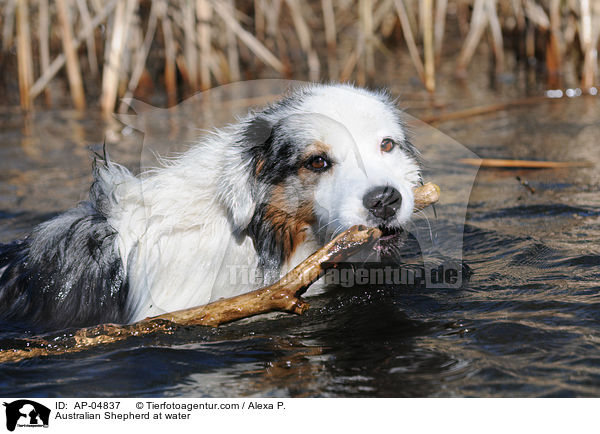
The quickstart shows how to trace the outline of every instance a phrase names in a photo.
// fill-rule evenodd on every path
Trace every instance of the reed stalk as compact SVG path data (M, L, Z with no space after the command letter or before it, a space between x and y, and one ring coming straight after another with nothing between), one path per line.
M592 5L590 4L590 0L580 0L580 5L581 15L580 19L581 37L580 35L581 48L584 54L584 59L581 82L582 89L589 90L593 87L597 70L597 52L598 38L594 35L594 31L592 25Z
M148 26L143 43L136 55L130 80L125 94L119 107L119 112L124 112L128 105L127 101L129 101L136 89L145 67L148 54L150 50L156 31L158 18L158 14L157 10L159 7L156 2L152 2L148 23Z
M443 40L445 32L445 25L447 12L447 8L448 0L437 0L436 3L435 17L434 32L434 44L435 60L438 65L442 57L441 56L442 52Z
M333 80L337 79L339 76L339 68L337 58L337 46L336 29L335 14L332 0L321 0L321 6L322 10L325 36L327 47L327 65L329 78Z
M457 73L462 76L466 75L466 69L479 43L487 24L487 16L485 12L485 2L488 0L475 0L469 31L461 50L457 65Z
M413 35L417 35L417 39L420 34L419 19L419 15L414 5L416 1L418 6L419 0L402 0L404 4L406 11L407 17L410 24L410 29Z
M265 40L265 11L266 7L265 4L265 0L254 0L254 15L255 33L256 37L260 40ZM232 7L232 5L229 6Z
M32 87L30 92L30 96L32 99L37 97L47 86L50 81L65 64L66 58L64 53L60 53L52 62L47 70L37 80ZM109 0L97 14L92 21L92 27L91 31L100 25L112 11L119 0ZM77 49L87 34L85 32L81 31L73 42L74 49Z
M30 91L33 80L33 61L29 22L29 6L27 0L18 0L17 11L17 45L18 71L20 98L22 109L27 110L31 107L31 96Z
M50 59L49 40L50 36L49 31L49 9L48 0L39 0L39 15L38 19L39 25L38 34L40 58L40 70L42 75L46 73L50 66ZM45 102L48 107L51 103L51 97L50 90L46 87L45 94Z
M13 41L13 36L15 17L15 13L17 4L17 0L6 0L4 7L2 21L2 47L3 51L8 51L12 45Z
M516 24L520 34L524 34L526 23L522 4L522 0L511 0L511 4L516 22Z
M425 78L424 82L426 90L432 94L435 90L435 59L434 48L433 25L433 0L424 0L421 2L422 8L423 37L424 51L424 68Z
M265 46L272 51L276 51L282 64L289 65L289 61L287 55L287 45L285 39L283 38L279 28L282 4L283 0L262 0L264 15L266 26L266 34L264 42ZM253 62L253 66L260 69L260 66Z
M407 13L403 0L393 0L399 17L405 41L409 50L409 54L413 64L422 82L425 82L425 76L423 64L421 60L419 52L414 39Z
M210 64L212 60L211 57L211 27L210 22L212 15L212 6L208 0L197 0L196 11L197 11L198 27L198 44L200 48L200 86L202 90L210 89Z
M298 38L302 50L306 53L309 72L309 79L312 81L318 81L320 72L320 63L316 52L313 47L310 34L311 33L309 27L304 18L299 0L286 0Z
M165 64L164 75L165 87L167 95L167 99L169 106L175 105L177 101L176 67L176 47L170 20L168 16L168 2L164 0L160 0L157 4L158 10L158 15L161 21L161 27L164 39L165 54L164 58Z
M379 32L382 38L389 38L395 29L396 27L396 19L395 15L393 11L394 7L393 0L383 0L375 10L373 15L374 29Z
M195 0L184 0L182 4L182 16L185 41L184 45L185 61L188 77L189 84L194 92L198 87L198 58L196 24L196 4Z
M117 3L112 31L112 35L108 49L107 57L103 69L101 106L103 114L107 116L113 112L116 101L121 71L121 64L127 36L134 11L137 6L137 0L122 0Z
M365 49L364 63L367 76L371 79L375 76L374 41L373 6L373 0L360 0L359 6L360 8L360 21L362 25L362 34L364 39Z
M86 105L79 60L73 40L73 36L71 24L70 9L67 0L56 0L57 11L60 23L63 48L66 58L67 73L72 100L75 107L80 110L84 109Z
M543 8L539 4L532 0L525 0L525 13L526 17L530 19L535 25L544 30L547 30L550 26L550 22L548 16Z
M228 27L226 28L227 48L227 63L229 74L229 81L239 81L241 78L241 72L239 62L239 54L237 42L234 32ZM235 8L234 0L228 0L228 5L231 9Z
M493 45L492 45L496 63L495 62L496 74L502 73L504 69L504 50L502 32L501 27L497 13L497 0L486 0L486 11L489 25L491 32Z
M278 72L283 72L283 65L280 60L276 57L259 41L250 33L241 27L238 21L234 18L233 11L227 4L216 1L213 4L215 12L221 17L225 23L248 48L258 57Z
M38 95L44 91L46 104L50 103L49 83L65 65L72 103L77 108L85 107L84 70L93 78L100 69L102 85L100 100L104 114L111 113L119 96L132 97L145 76L149 79L158 70L151 62L164 62L164 85L169 106L177 103L179 84L185 94L243 78L280 75L285 78L322 79L320 62L326 62L329 79L354 81L360 84L376 84L377 49L391 62L395 57L393 52L398 33L402 32L407 51L420 79L429 92L435 91L437 69L445 62L454 62L458 74L464 76L477 48L486 43L493 55L497 74L504 72L506 52L512 49L518 50L517 60L527 59L528 80L539 80L539 66L545 66L547 87L560 88L560 80L574 72L584 90L596 94L598 85L598 43L600 39L600 1L586 0L281 0L145 0L138 9L138 0L34 0L4 0L0 5L2 49L7 52L17 50L16 73L18 77L21 106L27 110ZM461 38L461 48L456 60L444 50L446 33L452 34L457 23ZM97 50L105 51L99 59ZM509 42L514 37L517 47ZM105 29L101 35L99 25Z
M85 0L77 0L77 4L82 22L83 26L83 30L86 34L86 38L85 36L90 71L93 77L98 76L98 68L94 34L92 30L92 20Z
M564 49L564 41L561 29L560 8L560 0L551 0L550 5L550 30L551 28L546 50L546 66L548 70L549 78L549 85L552 87L559 87L559 82L558 80L561 73L561 66L563 61Z
M362 54L360 45L356 50L351 53L348 57L342 68L340 75L340 81L343 82L349 81L353 71L358 61L359 56Z

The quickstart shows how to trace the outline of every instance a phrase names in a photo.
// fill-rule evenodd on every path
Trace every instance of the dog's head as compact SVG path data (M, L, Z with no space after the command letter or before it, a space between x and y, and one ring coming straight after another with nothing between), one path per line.
M326 242L339 232L357 224L380 227L386 231L398 230L411 219L414 202L412 189L421 180L417 152L409 142L398 110L388 96L345 85L315 85L295 92L261 111L251 114L242 121L241 136L235 145L228 149L220 189L229 214L235 232L250 235L265 265L279 266L287 260L310 231L320 242Z

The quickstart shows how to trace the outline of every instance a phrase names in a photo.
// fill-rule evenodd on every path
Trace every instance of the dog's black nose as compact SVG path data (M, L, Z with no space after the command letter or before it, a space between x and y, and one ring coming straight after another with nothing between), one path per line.
M363 198L363 206L368 209L370 213L376 217L386 220L394 216L401 205L402 201L402 197L400 193L396 188L389 186L380 186L368 191Z

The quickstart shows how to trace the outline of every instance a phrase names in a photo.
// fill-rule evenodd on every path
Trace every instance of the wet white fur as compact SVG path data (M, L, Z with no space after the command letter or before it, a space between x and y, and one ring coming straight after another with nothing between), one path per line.
M241 125L256 115L251 113L239 123L208 135L183 155L159 168L135 177L122 167L112 163L100 173L103 188L110 193L109 224L118 231L117 246L127 271L130 289L128 302L132 321L169 311L195 306L256 289L257 283L232 282L232 271L246 269L252 273L257 267L258 257L251 240L247 237L240 240L233 235L232 224L243 225L249 221L256 205L248 186L250 167L234 144L240 137ZM319 247L319 239L356 224L369 224L369 215L362 203L364 193L375 186L390 185L401 191L404 200L394 223L399 226L409 221L413 207L412 189L419 180L419 169L415 161L398 148L388 154L380 151L381 139L388 137L403 141L404 133L395 116L394 109L370 92L345 85L313 85L308 95L298 99L298 104L284 109L289 112L289 130L311 141L321 141L330 147L334 165L331 171L321 174L314 192L316 214L323 221L332 223L321 228L320 234L309 234L305 243L299 247L282 272L295 265Z

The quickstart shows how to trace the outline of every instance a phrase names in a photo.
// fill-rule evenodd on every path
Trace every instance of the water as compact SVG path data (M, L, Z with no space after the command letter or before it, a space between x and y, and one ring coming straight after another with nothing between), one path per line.
M463 257L473 273L460 289L425 289L403 287L337 288L311 301L312 308L303 316L278 314L215 328L183 327L172 333L159 333L68 355L37 358L0 365L0 396L88 396L366 396L370 397L435 396L600 396L600 180L599 169L600 106L597 98L581 97L508 110L485 116L440 124L439 128L483 157L495 157L592 161L595 168L563 170L480 170L471 193L464 233ZM99 114L46 110L27 120L9 112L0 116L0 241L5 242L24 235L33 225L83 199L89 182L89 144L109 139L112 158L132 166L139 165L140 135L126 128L124 137L106 131ZM4 349L28 333L8 324L0 324L0 340ZM447 198L464 185L459 177L441 176L440 182ZM447 167L458 168L456 161L448 157ZM526 181L536 192L523 186Z

